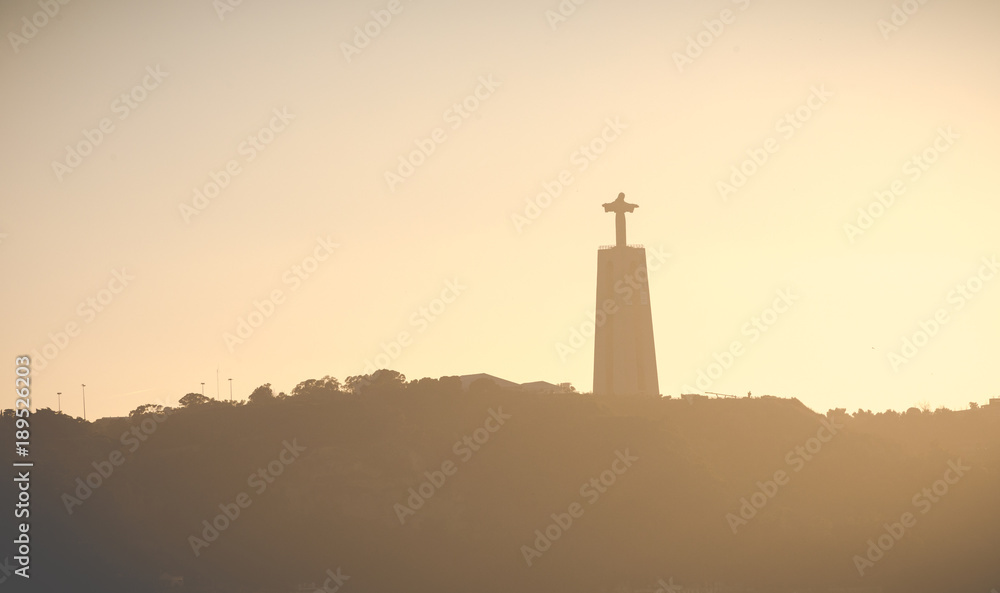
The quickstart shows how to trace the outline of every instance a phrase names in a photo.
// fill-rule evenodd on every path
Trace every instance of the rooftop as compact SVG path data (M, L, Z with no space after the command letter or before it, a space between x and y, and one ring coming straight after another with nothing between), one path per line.
M641 244L630 244L626 247L634 249L644 249L644 246ZM616 247L616 245L603 245L598 248L600 250L605 250L612 249Z

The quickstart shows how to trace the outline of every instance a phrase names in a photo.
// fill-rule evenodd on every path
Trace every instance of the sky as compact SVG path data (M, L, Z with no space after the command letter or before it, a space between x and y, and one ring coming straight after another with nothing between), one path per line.
M737 0L651 2L521 0L492 4L440 0L347 2L235 0L164 2L10 0L1 6L0 241L2 352L13 380L16 356L31 355L33 406L83 416L82 385L86 384L87 418L122 415L144 403L175 404L185 393L198 392L240 400L264 382L285 393L305 379L353 376L386 366L414 378L486 372L515 382L571 382L580 392L592 389L597 247L614 243L614 218L600 207L622 193L640 208L628 216L628 242L646 247L660 391L794 396L813 409L964 408L1000 395L995 369L1000 353L1000 284L996 164L1000 151L999 3L978 0L944 2Z

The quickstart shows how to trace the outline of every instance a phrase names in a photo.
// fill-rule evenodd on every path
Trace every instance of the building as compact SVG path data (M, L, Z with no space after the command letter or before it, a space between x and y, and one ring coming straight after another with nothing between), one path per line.
M605 212L616 212L616 244L598 249L597 291L593 394L601 396L660 396L658 382L645 251L642 246L628 245L626 241L625 213L631 213L638 206L624 202L624 192L614 202L603 204Z
M467 391L474 382L481 379L491 380L496 385L501 388L514 391L518 391L530 393L571 393L575 391L572 386L568 383L553 384L545 381L538 381L523 383L520 384L484 373L471 374L459 376L463 390Z

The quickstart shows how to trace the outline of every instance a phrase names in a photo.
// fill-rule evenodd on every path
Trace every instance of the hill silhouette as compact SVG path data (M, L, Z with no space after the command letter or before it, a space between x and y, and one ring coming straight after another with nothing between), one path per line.
M399 372L381 371L369 376L304 381L286 396L261 385L248 402L230 403L189 397L175 410L142 405L128 417L87 422L45 409L33 413L32 553L34 590L153 591L166 590L170 577L183 577L183 591L292 591L301 586L340 583L340 591L655 591L664 584L693 590L820 591L866 587L887 591L988 591L1000 585L1000 413L990 407L963 411L813 412L797 400L772 397L601 400L589 394L526 394L478 381L465 392L457 376L407 381ZM888 532L890 547L880 555L866 550ZM7 485L2 504L13 509L17 487ZM9 410L0 422L4 436L14 434ZM13 534L14 518L5 512L2 528ZM934 494L937 481L948 489Z

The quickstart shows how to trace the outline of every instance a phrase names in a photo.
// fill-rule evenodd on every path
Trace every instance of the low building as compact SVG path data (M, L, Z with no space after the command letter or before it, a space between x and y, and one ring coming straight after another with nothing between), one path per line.
M483 379L489 380L499 387L509 390L531 393L573 393L575 390L570 383L553 384L545 381L537 381L520 384L484 373L471 374L459 376L463 390L468 391L471 385L478 380Z

